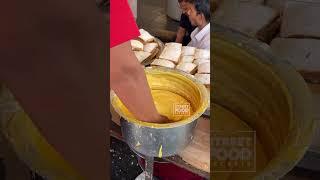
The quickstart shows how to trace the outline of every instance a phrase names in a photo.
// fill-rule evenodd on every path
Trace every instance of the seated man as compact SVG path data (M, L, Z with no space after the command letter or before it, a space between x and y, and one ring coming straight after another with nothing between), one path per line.
M210 49L210 9L209 0L187 0L188 2L189 7L187 11L188 16L190 21L192 25L197 26L197 27L191 34L191 42L187 45L190 46L195 47L201 49Z
M187 14L188 6L188 0L178 0L180 8L182 11L182 13L180 19L180 24L177 33L175 42L180 43L181 43L185 46L191 41L191 37L190 36L192 32L196 27L194 27L191 23Z

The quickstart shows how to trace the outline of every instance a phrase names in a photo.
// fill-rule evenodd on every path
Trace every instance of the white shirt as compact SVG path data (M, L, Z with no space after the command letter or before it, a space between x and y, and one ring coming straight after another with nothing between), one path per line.
M210 49L210 23L208 23L204 28L200 30L198 27L190 34L191 40L189 44L187 45L190 46L195 47L199 49Z

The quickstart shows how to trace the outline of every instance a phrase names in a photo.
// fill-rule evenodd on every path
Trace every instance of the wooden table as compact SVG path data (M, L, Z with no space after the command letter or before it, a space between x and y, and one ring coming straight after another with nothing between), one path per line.
M179 155L176 155L174 156L163 158L165 160L176 165L177 166L187 170L204 178L209 179L210 179L210 173L206 172L196 168L189 164L184 161ZM111 120L110 135L122 141L124 141L121 134L121 127L112 121Z

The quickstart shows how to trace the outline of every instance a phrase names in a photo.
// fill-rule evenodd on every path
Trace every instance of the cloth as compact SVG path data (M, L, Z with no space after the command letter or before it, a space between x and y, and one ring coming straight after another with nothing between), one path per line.
M125 42L135 38L140 35L139 29L136 23L129 5L127 1L128 0L110 0L110 48L111 48Z
M191 42L187 45L190 46L195 47L199 49L210 49L210 23L208 23L205 27L200 30L198 27L191 33Z

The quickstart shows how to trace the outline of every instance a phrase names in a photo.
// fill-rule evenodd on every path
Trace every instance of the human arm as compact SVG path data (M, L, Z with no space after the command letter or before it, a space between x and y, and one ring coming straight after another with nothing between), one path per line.
M176 40L175 42L180 43L182 43L184 38L187 33L187 28L188 28L190 23L189 18L186 14L182 14L180 18L180 21L179 26L177 31Z
M185 37L186 32L185 28L184 28L180 26L179 27L177 33L175 42L178 43L182 43L183 41L184 35Z
M114 47L110 51L110 83L111 87L126 106L132 114L134 114L136 118L143 121L152 122L160 122L166 120L159 115L155 107L145 73L139 62L135 56L131 48L130 42L126 42L122 44Z
M128 4L126 0L111 0L110 27L110 47L111 45L110 54L110 83L111 87L115 92L124 104L139 120L151 122L164 122L165 118L161 117L156 110L146 78L146 76L142 67L131 48L130 39L133 39L140 35L139 30L136 24Z

